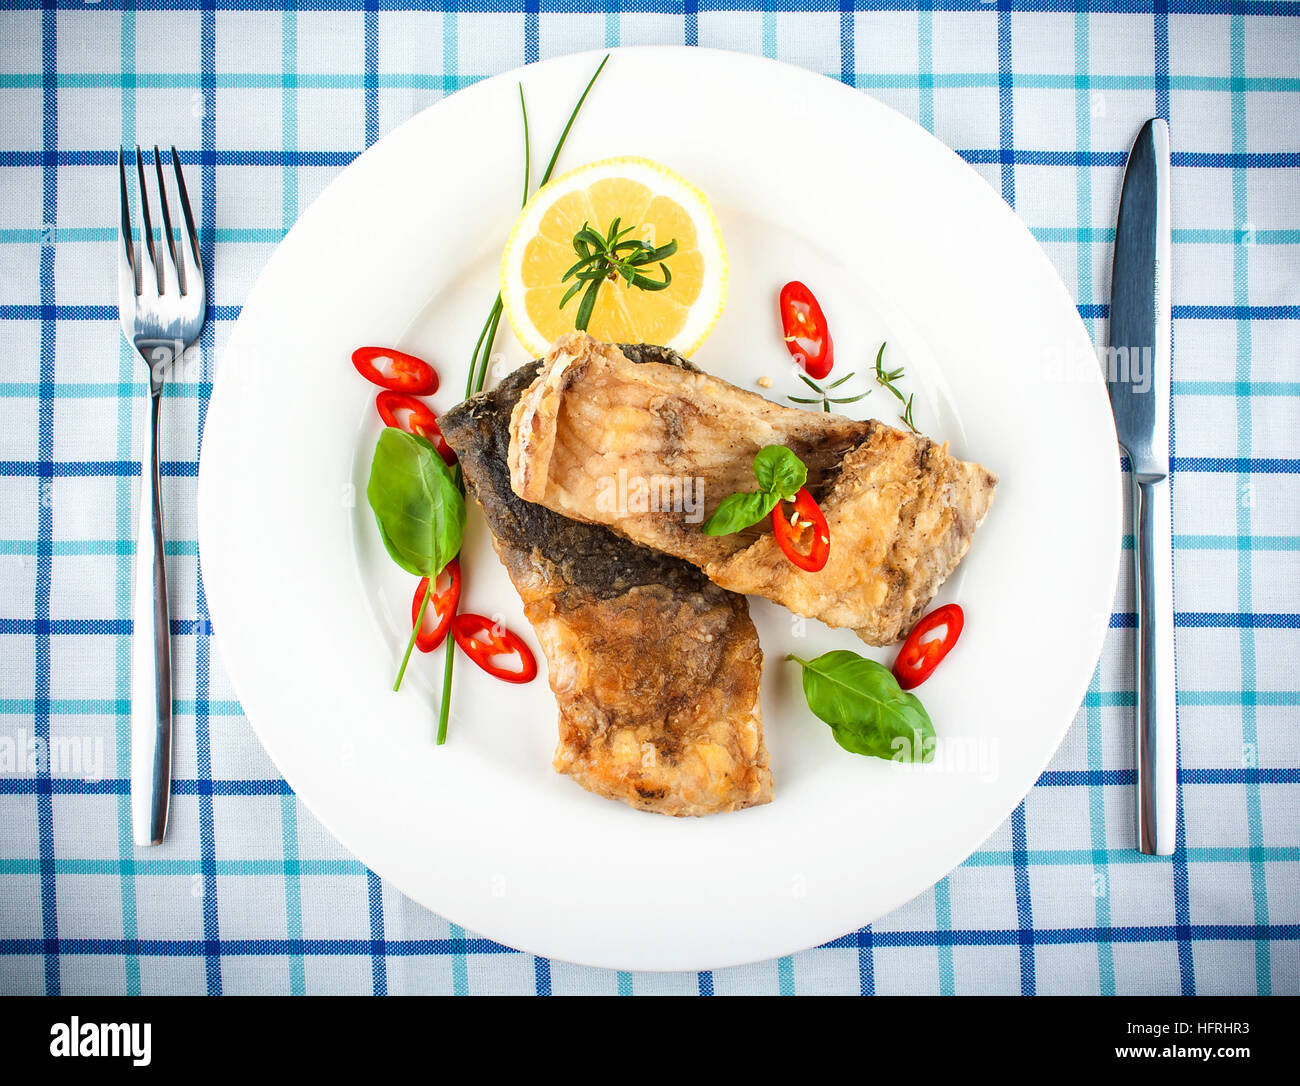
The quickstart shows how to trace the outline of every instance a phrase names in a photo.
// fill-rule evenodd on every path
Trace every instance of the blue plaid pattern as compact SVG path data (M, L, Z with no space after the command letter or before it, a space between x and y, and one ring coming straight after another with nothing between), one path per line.
M1294 993L1300 990L1300 696L1293 660L1300 654L1300 377L1295 346L1300 309L1300 21L1295 4L1265 0L767 0L711 5L663 0L466 0L447 9L372 1L183 0L169 5L112 0L10 1L0 29L0 569L0 992L892 993ZM1174 144L1176 581L1181 721L1179 850L1170 862L1132 852L1132 580L1124 571L1104 652L1074 726L1052 764L1013 815L974 855L928 892L871 926L795 956L702 975L614 973L534 958L469 933L406 900L338 846L302 807L257 744L225 675L207 617L193 515L197 457L214 365L254 276L305 205L346 163L411 114L470 83L516 65L579 49L648 43L680 43L762 53L808 67L886 101L956 148L1028 223L1064 277L1095 340L1104 339L1116 199L1129 140L1147 115L1168 116ZM115 303L115 148L155 140L184 148L212 290L200 372L166 389L164 459L176 704L175 800L167 844L146 852L132 848L128 800L129 591L143 373L120 337ZM28 749L45 746L51 757L29 765Z

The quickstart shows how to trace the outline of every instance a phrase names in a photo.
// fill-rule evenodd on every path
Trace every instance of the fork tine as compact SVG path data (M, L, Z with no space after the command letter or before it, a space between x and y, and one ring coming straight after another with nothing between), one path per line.
M204 291L204 275L193 215L182 170L179 153L173 144L171 148L172 161L178 190L178 198L184 221L186 237L189 243L188 249L183 243L180 247L181 258L185 266L186 284L187 292L191 285L202 295Z
M185 294L186 283L183 271L178 265L175 241L173 237L169 206L169 201L164 179L159 148L155 144L154 151L155 169L163 222L163 233L166 241L165 252L169 259L170 266L175 274L181 295Z
M120 211L120 230L122 245L122 253L126 262L126 269L131 275L134 294L138 295L140 290L139 279L131 231L129 200L125 166L124 151L119 147Z
M162 270L157 261L156 257L153 232L148 200L145 173L141 151L138 145L136 151L140 205L142 213L142 233L146 244L140 250L145 266L144 272L150 277L150 288L159 294L163 293L164 285Z

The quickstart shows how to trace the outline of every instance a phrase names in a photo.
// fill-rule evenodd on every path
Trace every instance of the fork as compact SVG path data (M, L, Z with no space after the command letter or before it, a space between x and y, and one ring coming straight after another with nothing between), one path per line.
M125 154L119 151L121 210L119 261L119 315L124 334L147 364L150 419L141 466L141 486L136 538L132 654L131 743L131 799L133 834L136 845L157 845L163 840L168 816L171 781L172 718L169 613L164 551L159 464L159 433L161 394L166 374L198 340L206 315L205 283L193 218L177 150L170 148L184 227L179 245L174 235L160 152L154 147L154 162L162 221L160 245L156 245L147 192L144 158L137 145L136 151L142 246L133 242Z

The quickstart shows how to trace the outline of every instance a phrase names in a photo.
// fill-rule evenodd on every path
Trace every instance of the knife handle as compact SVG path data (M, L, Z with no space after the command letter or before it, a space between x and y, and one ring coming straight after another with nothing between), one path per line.
M1136 716L1137 822L1139 848L1143 854L1169 856L1175 851L1177 747L1171 497L1170 481L1167 476L1134 479L1135 548L1137 609L1137 712Z

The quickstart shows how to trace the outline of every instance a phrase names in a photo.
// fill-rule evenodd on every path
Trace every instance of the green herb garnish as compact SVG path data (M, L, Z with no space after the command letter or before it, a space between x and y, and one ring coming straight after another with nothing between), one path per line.
M780 501L793 502L798 492L806 482L807 468L797 455L784 446L771 445L763 448L754 457L753 470L761 489L755 492L734 493L723 500L702 528L704 534L714 536L731 534L758 523L770 514Z
M394 685L394 690L399 689L436 578L460 550L466 514L465 499L458 473L449 468L428 440L393 427L384 427L377 442L366 492L387 552L402 569L430 580Z
M434 579L460 550L465 518L465 501L452 472L427 439L393 427L385 427L380 433L375 449L366 495L376 517L382 540L391 558L406 571Z
M824 387L805 374L799 372L798 377L818 394L816 398L788 395L787 399L799 404L812 405L820 404L824 412L830 413L833 405L842 405L858 402L873 391L869 389L855 396L837 397L830 394L856 374L852 372ZM875 377L877 384L885 388L904 405L904 412L897 417L914 433L920 433L913 420L913 408L914 394L904 395L895 383L905 375L903 366L893 370L886 370L883 365L883 357L887 343L882 343L875 360Z
M896 397L900 403L905 404L904 411L898 418L914 433L920 433L913 420L913 404L914 394L906 396L897 388L895 382L904 376L904 368L900 367L891 371L886 371L883 366L883 356L887 343L882 343L875 360L875 374L877 383L884 387Z
M900 367L891 371L886 371L883 366L883 356L888 342L882 342L875 361L875 374L877 383L889 390L900 402L905 402L905 398L899 389L893 383L904 376L904 368Z
M899 417L909 428L915 434L920 432L915 425L912 417L914 394L910 394L907 400L904 412Z
M498 293L474 348L466 384L466 399L482 390L487 376L488 366L503 310L502 297ZM573 108L554 148L539 184L544 186L550 179L571 129L589 94L610 58L607 53L596 69ZM437 745L445 744L449 718L451 686L455 653L454 639L448 635L444 648L444 669L437 736ZM525 170L522 203L526 205L529 193L531 153L529 124L522 84L519 89L523 127ZM432 579L414 629L419 629L423 611L433 587ZM462 493L464 489L461 470L458 464L454 474Z
M568 302L581 291L582 295L575 320L575 328L582 331L587 329L601 285L607 281L616 281L621 276L629 286L648 291L660 291L671 285L672 275L664 261L677 251L677 240L672 240L662 246L654 247L642 239L630 236L637 228L633 226L621 227L621 218L615 217L603 236L586 222L573 238L573 248L579 259L562 275L561 282L575 280L561 299L559 308L563 309ZM663 278L656 280L638 269L657 263Z
M806 384L819 394L817 399L789 395L787 399L797 403L812 405L821 404L824 412L831 413L831 404L842 405L857 402L869 395L871 388L855 396L835 398L830 393L856 375L853 371L824 387L802 372L797 375Z
M854 753L905 762L931 762L934 756L935 730L926 710L916 696L902 690L892 673L880 664L847 650L836 650L808 662L792 654L786 658L801 664L803 689L810 711L831 726L833 736L841 747Z
M405 487L416 493L413 478L398 479L413 473L391 461L390 450L381 455L381 447L394 439L383 436L391 430L384 430L377 445L371 483L376 489L376 497L371 499L387 550L402 568L430 577L428 587L421 603L394 687L398 690L439 572L459 552L460 536L455 538L455 547L444 559L442 549L435 555L428 540L423 540L417 524L407 525L406 521L435 516L431 505L421 511L421 501L408 513L398 513L396 498ZM482 390L503 310L502 297L498 293L473 349L465 389L466 398ZM459 532L464 530L464 484L460 465L448 469L434 451L433 457L447 474L451 488L450 494L440 481L436 487L442 511L436 515L445 528L459 503ZM444 645L444 669L437 737L438 746L445 743L449 718L451 684L454 658L454 640L449 636ZM587 97L610 57L605 55L575 105L556 144L540 183L548 183L571 129ZM530 188L531 154L529 121L521 83L519 93L523 127L525 168L522 203L527 203ZM438 467L421 463L418 474L438 473ZM443 561L432 574L417 566L417 560L430 569L437 558ZM439 546L443 549L452 539L448 532ZM375 476L375 464L380 464L378 480ZM385 508L382 517L375 501Z

